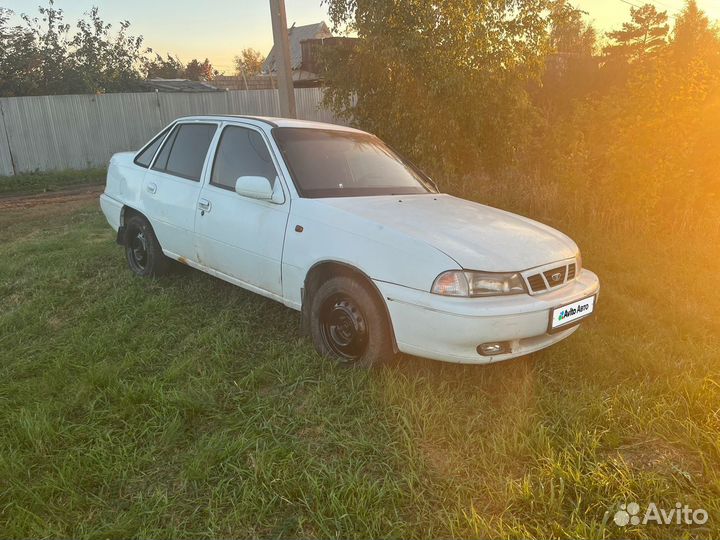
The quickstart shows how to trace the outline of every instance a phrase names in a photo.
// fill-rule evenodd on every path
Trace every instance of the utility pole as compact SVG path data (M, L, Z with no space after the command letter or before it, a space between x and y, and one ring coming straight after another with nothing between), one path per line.
M277 74L278 81L279 99L281 116L289 118L296 118L296 108L290 61L289 41L288 37L285 4L284 0L270 0L270 5L274 43L275 61L275 67Z

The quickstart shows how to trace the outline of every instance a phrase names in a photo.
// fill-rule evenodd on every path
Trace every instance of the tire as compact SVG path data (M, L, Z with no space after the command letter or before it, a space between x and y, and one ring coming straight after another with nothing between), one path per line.
M368 285L359 280L346 276L336 276L324 282L312 295L309 315L310 333L316 350L322 355L347 366L370 367L392 358L394 353L390 324L383 305L374 290Z
M163 254L162 249L150 224L144 216L134 215L128 219L125 225L125 235L124 242L126 258L131 271L140 277L153 277L163 275L168 269L168 258Z

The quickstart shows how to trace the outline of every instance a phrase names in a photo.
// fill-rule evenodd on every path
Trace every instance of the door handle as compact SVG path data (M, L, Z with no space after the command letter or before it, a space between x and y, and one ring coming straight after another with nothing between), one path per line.
M201 211L205 212L209 212L212 206L210 201L206 199L202 198L198 200L198 207Z
M157 185L154 183L149 183L146 188L149 193L154 194L156 193L157 189Z

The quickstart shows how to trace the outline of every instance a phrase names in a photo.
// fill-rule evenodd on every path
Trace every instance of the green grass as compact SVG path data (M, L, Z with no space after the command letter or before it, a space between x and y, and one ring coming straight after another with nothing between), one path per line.
M58 191L64 189L104 183L106 172L104 168L79 171L70 170L49 172L25 173L13 176L0 176L0 196L22 193L29 194Z
M133 278L95 202L3 211L0 224L0 536L110 538L145 537L300 537L304 538L449 537L718 537L720 533L720 343L718 259L712 245L664 236L652 240L553 218L583 247L585 263L603 279L598 315L567 341L529 357L488 367L449 365L406 356L372 372L342 369L319 357L300 334L298 313L185 267L157 281ZM677 500L710 513L706 527L648 526L617 528L606 516L620 501L672 507Z

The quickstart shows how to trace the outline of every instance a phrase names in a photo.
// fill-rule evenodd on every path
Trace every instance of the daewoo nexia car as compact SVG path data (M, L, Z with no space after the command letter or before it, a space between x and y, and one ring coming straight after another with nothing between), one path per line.
M345 127L297 120L232 116L198 116L178 119L151 140L141 151L115 154L110 161L105 192L99 197L102 209L125 251L130 269L139 276L158 276L170 258L301 311L303 327L321 354L347 363L370 365L399 351L438 360L466 363L488 363L531 353L568 337L595 308L599 287L598 277L582 266L579 249L571 239L546 225L503 211L440 193L429 178L372 134Z

